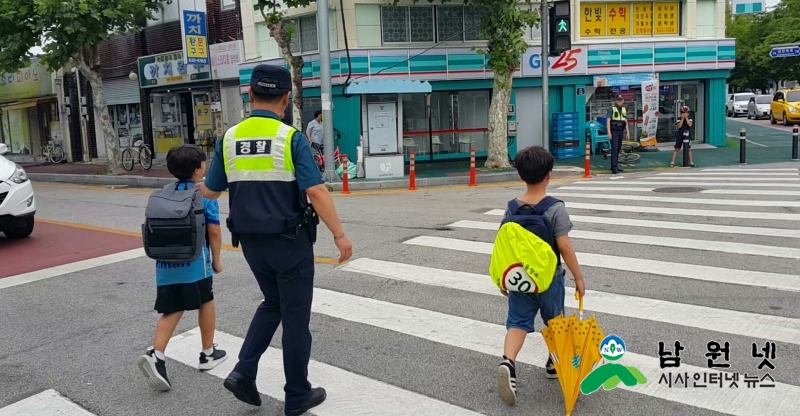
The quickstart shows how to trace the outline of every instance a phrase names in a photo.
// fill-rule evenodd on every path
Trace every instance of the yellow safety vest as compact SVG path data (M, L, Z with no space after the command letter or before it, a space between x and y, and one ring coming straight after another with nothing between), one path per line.
M516 222L507 222L501 226L495 239L489 267L489 273L495 285L502 290L526 293L541 293L547 290L552 283L558 263L558 258L550 245L545 241Z
M251 117L228 129L224 137L222 151L225 172L229 183L245 181L267 181L290 182L295 181L295 169L292 157L291 140L296 129L275 119L264 117Z
M612 105L612 120L626 121L626 107L621 107L621 115L616 105Z

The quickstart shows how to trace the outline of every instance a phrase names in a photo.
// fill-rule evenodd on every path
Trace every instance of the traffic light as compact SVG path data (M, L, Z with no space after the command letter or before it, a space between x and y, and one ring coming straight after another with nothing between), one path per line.
M562 52L571 50L571 30L570 1L555 1L549 11L549 56L559 56Z

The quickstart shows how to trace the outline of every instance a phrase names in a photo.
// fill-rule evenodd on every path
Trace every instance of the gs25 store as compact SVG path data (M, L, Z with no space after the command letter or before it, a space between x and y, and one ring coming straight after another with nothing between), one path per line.
M549 105L551 114L561 112L577 112L580 120L587 121L605 117L615 95L621 94L625 97L632 138L640 136L642 119L642 79L658 80L659 96L659 122L657 136L658 142L674 142L676 117L681 106L687 105L694 120L693 135L697 142L718 146L725 146L725 115L723 111L727 79L734 64L734 39L718 40L689 40L665 42L629 42L617 44L600 43L574 44L572 49L556 57L549 57ZM544 60L538 47L530 47L524 56L513 83L511 103L515 105L515 113L509 118L517 124L515 148L510 148L510 154L529 145L543 145L541 133L541 74ZM580 127L581 150L585 144L585 128Z

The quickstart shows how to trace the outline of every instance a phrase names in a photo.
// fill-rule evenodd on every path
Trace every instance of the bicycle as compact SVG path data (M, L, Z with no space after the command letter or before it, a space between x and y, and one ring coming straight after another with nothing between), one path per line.
M152 153L148 147L143 145L143 140L139 139L134 142L132 146L124 150L122 154L122 164L124 169L128 171L132 171L135 165L133 155L133 151L130 149L135 149L137 158L144 170L149 170L152 166Z
M42 149L42 157L44 161L49 161L56 164L61 163L64 159L65 153L62 147L62 139L56 139L54 140L48 140L46 145Z
M639 142L633 141L622 141L620 151L618 158L618 163L626 163L630 164L639 162L642 156L634 151L640 147ZM605 159L609 158L611 151L610 144L604 142L601 149Z
M325 166L325 161L324 152L322 146L316 143L311 142L311 146L312 150L312 154L320 170L320 172L324 174ZM341 139L342 135L339 131L335 129L335 138L334 138L336 145L333 156L334 158L334 170L338 169L342 162L343 157L341 156L340 151L338 144L339 140Z

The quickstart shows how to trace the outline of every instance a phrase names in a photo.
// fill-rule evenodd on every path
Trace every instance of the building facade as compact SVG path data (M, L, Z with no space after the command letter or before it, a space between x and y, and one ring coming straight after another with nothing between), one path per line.
M333 125L343 138L338 144L344 153L353 154L362 137L365 159L370 155L404 155L407 163L409 150L415 150L417 162L468 158L472 147L480 157L488 148L488 109L491 98L493 74L486 67L487 58L470 49L484 45L477 31L481 16L463 5L402 1L396 7L379 0L344 0L344 27L339 3L333 2L329 14L333 92ZM635 134L641 134L644 115L641 81L658 79L658 142L673 142L676 118L680 106L689 105L694 120L695 139L716 146L725 146L724 103L727 77L734 64L735 40L725 38L724 0L640 1L615 2L575 0L571 2L573 49L549 61L549 103L551 113L576 112L581 120L602 120L615 94L624 95ZM542 145L540 28L527 28L525 36L529 46L514 76L509 120L517 131L509 136L509 155L528 145ZM302 125L306 125L319 105L319 56L317 52L316 7L288 10L287 16L295 22L298 34L291 48L305 58L303 76L305 105ZM240 66L241 94L247 108L247 87L253 67L260 63L285 64L258 11L242 10L246 62ZM345 92L342 85L349 76L352 82ZM345 28L350 55L345 50Z
M222 135L226 127L240 121L243 116L243 104L240 98L238 64L244 60L240 11L240 1L229 0L164 0L162 11L146 24L140 33L117 37L101 45L100 52L103 69L104 90L111 118L118 137L120 149L125 148L140 139L153 150L156 158L163 158L168 150L176 144L193 143L204 147L210 152L216 139ZM209 65L187 64L184 58L180 6L187 8L187 3L192 3L189 8L206 12L206 23ZM104 137L100 123L93 123L89 135L97 149L97 157L105 157Z

